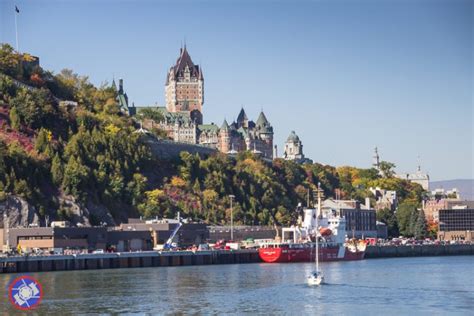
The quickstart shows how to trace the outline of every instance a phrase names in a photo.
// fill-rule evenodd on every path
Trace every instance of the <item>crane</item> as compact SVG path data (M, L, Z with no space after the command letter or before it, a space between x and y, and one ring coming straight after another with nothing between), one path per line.
M180 221L177 226L176 226L174 230L166 242L163 246L163 249L168 250L170 250L172 247L173 240L176 235L181 227L182 225L182 223Z

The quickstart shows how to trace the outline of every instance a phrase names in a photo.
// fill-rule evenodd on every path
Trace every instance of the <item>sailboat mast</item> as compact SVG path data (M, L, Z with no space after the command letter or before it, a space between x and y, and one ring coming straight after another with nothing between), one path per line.
M321 194L320 183L318 183L318 205L316 217L316 270L318 273L319 269L319 238L318 234L319 230L319 225L318 223L319 217L321 213Z

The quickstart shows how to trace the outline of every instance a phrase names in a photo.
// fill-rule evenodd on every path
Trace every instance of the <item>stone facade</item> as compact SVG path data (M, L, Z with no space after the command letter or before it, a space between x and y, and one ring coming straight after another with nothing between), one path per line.
M225 119L219 131L217 147L221 152L231 154L247 150L266 158L273 159L273 128L262 110L256 123L248 119L244 109L242 108L236 120L229 125Z
M299 138L296 134L295 131L291 131L291 132L285 144L284 157L285 159L290 160L295 160L304 158L303 150L303 146Z
M221 127L214 124L198 124L192 120L190 113L180 112L173 113L168 111L163 107L156 107L152 109L162 112L163 120L159 122L155 122L151 120L145 120L142 125L148 129L159 128L165 131L169 139L178 142L192 144L196 144L215 149L227 154L235 154L239 152L248 150L269 159L273 159L273 128L262 111L260 114L256 124L248 119L243 108L236 121L229 125L225 119ZM138 113L139 111L144 108L138 108Z
M284 159L289 160L295 161L299 163L311 163L313 162L309 159L305 158L304 154L303 153L303 147L302 143L300 139L296 134L295 131L291 131L291 132L285 144L285 147L283 157Z
M182 112L170 112L164 107L158 107L154 109L156 109L162 114L163 120L159 121L157 125L152 127L157 127L166 132L167 136L172 140L176 142L186 143L193 144L197 144L198 134L197 125L196 121L192 120L190 113ZM145 127L149 128L148 124L146 124ZM151 122L152 124L156 124L152 121Z
M181 50L175 65L170 68L168 72L165 87L165 91L166 109L171 113L182 112L189 113L192 120L199 124L202 124L202 109L204 101L204 82L203 73L199 66L194 64L185 46Z

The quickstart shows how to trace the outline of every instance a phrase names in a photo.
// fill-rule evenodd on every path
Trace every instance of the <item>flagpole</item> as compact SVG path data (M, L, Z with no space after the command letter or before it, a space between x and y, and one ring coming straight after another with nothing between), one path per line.
M17 8L15 5L15 25L16 41L16 47L18 54L19 52L18 35L17 19L18 11L17 13Z

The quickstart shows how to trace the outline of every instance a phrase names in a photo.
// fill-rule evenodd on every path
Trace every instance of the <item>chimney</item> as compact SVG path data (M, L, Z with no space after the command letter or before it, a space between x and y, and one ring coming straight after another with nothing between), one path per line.
M368 211L370 208L370 199L371 198L367 197L365 199L365 206Z
M277 145L274 145L273 158L274 159L278 158Z

